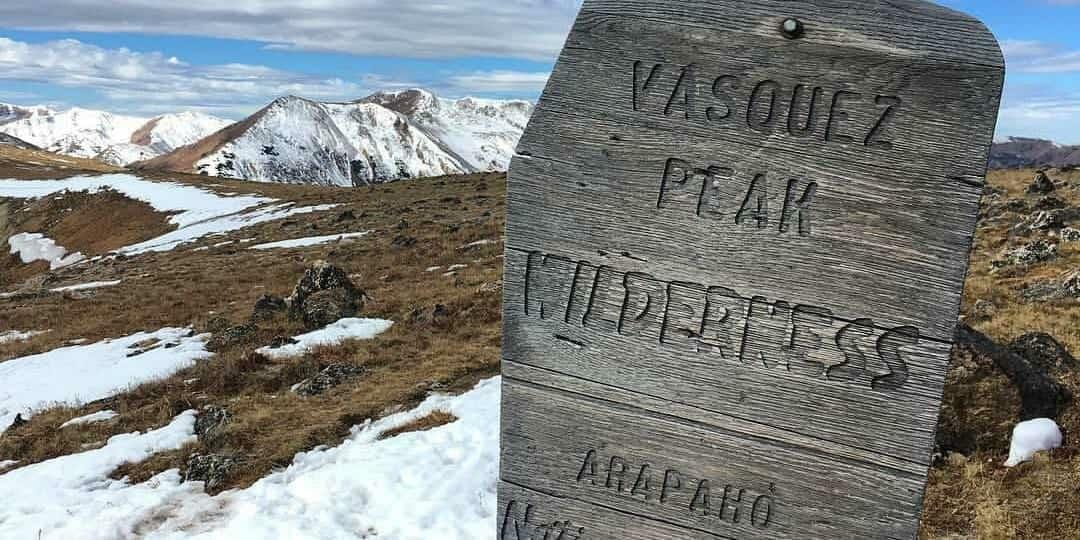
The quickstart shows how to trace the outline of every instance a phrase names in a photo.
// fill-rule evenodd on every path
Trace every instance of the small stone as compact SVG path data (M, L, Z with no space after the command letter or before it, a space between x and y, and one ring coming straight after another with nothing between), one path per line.
M1030 194L1047 194L1053 192L1055 189L1055 185L1048 175L1043 171L1039 171L1034 178L1031 184L1027 187L1026 192Z
M1075 229L1070 227L1066 227L1061 230L1060 236L1063 242L1070 243L1076 242L1080 242L1080 229Z
M226 409L222 407L207 404L197 416L194 430L198 440L207 446L212 446L219 438L223 429L229 420L230 416Z
M204 482L205 489L212 489L223 483L227 478L232 470L239 464L239 460L233 456L214 454L203 454L195 453L188 458L183 476L185 482L199 481Z
M1028 266L1050 260L1057 256L1058 246L1046 240L1037 240L1017 248L1005 251L1002 258L992 262L991 265L994 269L999 269L1010 266L1017 265Z
M226 330L232 326L232 322L226 318L221 316L214 316L207 321L204 325L205 331L209 333L219 333Z
M409 248L415 246L417 243L417 239L409 236L403 235L398 235L392 240L391 244L392 246L402 248Z
M338 363L329 365L312 378L306 379L293 387L293 391L299 395L309 397L320 395L332 388L341 384L350 379L361 376L367 372L365 368L351 364Z
M1025 358L1032 363L1042 368L1060 372L1076 367L1076 360L1063 345L1050 335L1045 333L1027 333L1010 342L1009 349L1015 353Z
M271 319L277 314L287 310L287 305L284 298L272 295L263 295L255 303L250 320L254 322L265 321Z
M1036 230L1048 230L1061 228L1064 224L1061 218L1061 213L1050 211L1040 211L1033 215L1028 222L1031 229Z
M354 210L346 210L340 213L339 213L335 221L339 223L347 221L353 221L357 219L353 211Z
M246 324L232 327L222 332L214 334L207 343L206 348L211 351L217 352L229 347L249 343L254 340L258 331L258 327L253 324Z
M284 347L288 345L294 345L299 343L296 339L286 336L275 336L271 341L268 346L268 348L273 349L278 349Z
M973 307L973 313L975 317L982 319L987 319L991 317L996 310L996 306L990 301L983 299L979 299Z

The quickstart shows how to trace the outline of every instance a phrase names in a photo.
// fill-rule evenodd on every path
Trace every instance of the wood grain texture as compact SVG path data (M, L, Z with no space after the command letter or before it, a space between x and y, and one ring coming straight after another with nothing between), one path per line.
M510 167L504 289L504 373L501 508L499 538L914 538L983 179L1004 76L1000 49L982 23L928 2L908 0L586 0ZM638 483L647 477L673 489L654 488L653 501ZM787 17L800 21L800 31L786 36L780 26Z
M564 498L595 502L598 506L723 537L746 539L787 538L913 538L915 524L910 519L923 490L920 477L853 465L830 457L735 436L719 430L668 417L661 418L578 395L508 379L503 390L507 398L521 404L520 413L503 424L502 480ZM514 459L527 453L529 460Z

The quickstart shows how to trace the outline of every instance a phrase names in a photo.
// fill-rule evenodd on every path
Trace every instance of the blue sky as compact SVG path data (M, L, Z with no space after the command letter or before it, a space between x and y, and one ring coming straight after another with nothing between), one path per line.
M422 85L450 98L467 95L536 99L580 1L576 0L461 0L439 3L422 0L246 0L188 0L170 5L156 0L3 0L0 9L0 102L89 107L143 116L191 108L232 118L242 118L278 95L292 93L325 100L355 99L377 90ZM997 137L1018 135L1045 137L1065 143L1080 143L1080 31L1080 0L939 0L943 4L972 14L985 21L1001 42L1008 61L1007 87Z

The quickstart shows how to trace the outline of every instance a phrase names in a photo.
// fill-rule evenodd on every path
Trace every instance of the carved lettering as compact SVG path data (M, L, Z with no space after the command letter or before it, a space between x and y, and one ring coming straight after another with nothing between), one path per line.
M909 354L904 348L919 344L919 330L912 327L881 329L872 320L863 318L846 324L827 309L759 297L748 298L729 288L684 282L670 282L647 275L533 251L526 265L524 315L552 324L552 337L581 349L589 341L582 331L637 339L668 350L700 355L715 362L730 361L747 369L779 371L835 383L851 384L882 392L897 391L909 382ZM597 482L596 462L583 463L579 482ZM629 490L632 471L628 469L610 478Z
M708 125L741 126L754 132L787 136L799 140L818 140L826 143L859 144L867 148L887 151L893 149L893 141L889 134L902 104L901 97L870 94L795 81L783 83L776 80L744 80L736 73L706 73L699 64L673 65L652 62L634 61L632 70L633 110L645 114L653 114Z
M507 505L499 531L498 540L581 540L585 534L585 529L574 525L570 520L561 521L557 520L549 523L540 521L537 517L537 507L529 504L524 504L512 499Z
M652 466L646 462L638 466L640 462L620 455L605 456L603 460L599 459L597 450L588 450L585 460L588 464L607 463L606 482L600 483L583 480L586 476L578 475L578 485L594 493L607 493L661 506L674 511L684 512L694 516L712 518L717 525L739 524L748 513L752 526L766 530L774 520L776 509L776 484L767 482L767 488L758 490L751 487L736 487L685 471L669 468L664 471L662 485L658 497L652 491ZM629 471L638 471L632 489L622 481ZM712 488L723 484L722 491Z
M743 172L715 165L698 168L688 161L676 158L667 160L661 179L657 205L657 209L680 209L693 212L700 217L720 221L729 220L746 228L758 230L769 228L771 221L769 172ZM781 234L795 232L802 236L810 236L812 232L813 206L818 187L817 183L793 179L787 182L783 206L780 212L778 229ZM734 188L740 182L745 182L745 191L738 191Z

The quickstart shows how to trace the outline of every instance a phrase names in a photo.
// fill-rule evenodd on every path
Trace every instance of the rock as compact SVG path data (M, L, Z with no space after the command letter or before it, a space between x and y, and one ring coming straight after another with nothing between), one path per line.
M303 321L307 329L314 330L336 321L343 317L351 316L362 310L367 297L349 278L345 271L324 261L319 261L313 266L307 269L295 288L291 296L286 299L291 319Z
M1027 266L1053 259L1057 256L1058 246L1046 240L1041 239L1026 244L1014 249L1005 251L1002 258L991 262L991 266L995 269L999 269L1009 266L1018 265Z
M1043 171L1039 171L1035 176L1031 184L1027 187L1026 192L1029 194L1047 194L1053 192L1055 189L1055 185L1048 175Z
M1066 227L1061 230L1060 235L1061 240L1066 243L1080 242L1080 229L1075 229L1070 227Z
M12 422L7 428L7 430L16 430L29 423L28 421L24 419L21 413L18 413Z
M1029 218L1028 225L1032 230L1049 230L1062 228L1064 225L1061 214L1055 211L1040 211Z
M484 283L478 288L478 292L483 293L488 293L492 294L500 292L503 288L503 284L502 280L500 280L490 283Z
M306 299L300 311L300 318L308 330L320 329L341 319L356 315L362 304L358 295L344 288L333 289L315 292Z
M412 247L417 244L417 239L409 236L403 235L398 235L392 240L391 244L392 246L402 248L408 248Z
M444 304L436 304L430 311L424 308L415 308L410 314L410 319L415 323L421 324L428 323L435 325L441 324L448 320L450 313Z
M996 306L990 301L984 299L980 299L973 305L973 314L976 318L983 319L987 319L991 317L996 310Z
M1065 292L1071 296L1080 298L1080 271L1075 271L1070 274L1066 275L1062 283L1062 287Z
M398 224L396 225L397 230L405 230L409 228L410 226L408 221L403 218L402 218Z
M1045 210L1053 210L1065 208L1069 205L1065 201L1055 196L1048 196L1040 198L1032 207L1032 210L1040 211Z
M1061 373L1076 367L1076 361L1066 348L1053 337L1045 333L1028 333L1017 338L1010 343L1009 350L1023 357L1034 365L1046 370Z
M1040 345L1032 345L1029 337L1019 345L1028 347L1023 350L1040 355L1036 361L1015 353L1009 348L1002 347L996 344L986 336L966 325L962 324L957 327L957 345L967 347L991 359L994 363L1011 381L1018 388L1021 400L1020 420L1027 420L1037 418L1058 418L1071 399L1071 394L1050 372L1047 364L1052 362L1047 353L1045 341L1040 338L1034 340Z
M204 482L205 489L212 489L220 485L226 480L230 473L240 462L236 457L218 454L203 454L195 453L188 458L183 476L184 482L195 481Z
M254 340L258 331L258 327L253 324L246 324L231 327L221 332L214 334L207 343L207 349L214 352L217 352L229 347L249 343Z
M211 318L205 323L204 328L206 332L216 334L226 330L232 326L232 322L224 317L216 316Z
M208 447L213 447L218 440L225 426L228 422L230 416L226 409L222 407L212 405L208 405L203 407L202 411L197 416L194 430L198 440Z
M367 372L365 368L351 364L338 363L329 365L323 369L316 375L299 383L293 387L293 391L299 395L308 397L320 395L350 379L361 376Z
M275 336L268 345L268 348L272 349L276 349L281 348L288 345L294 345L300 343L296 339L286 336Z
M272 295L263 295L255 303L250 320L254 322L265 321L271 319L277 314L287 310L287 305L285 299Z
M351 210L346 210L340 213L339 213L336 219L338 223L349 221L353 221L357 219L353 211Z

